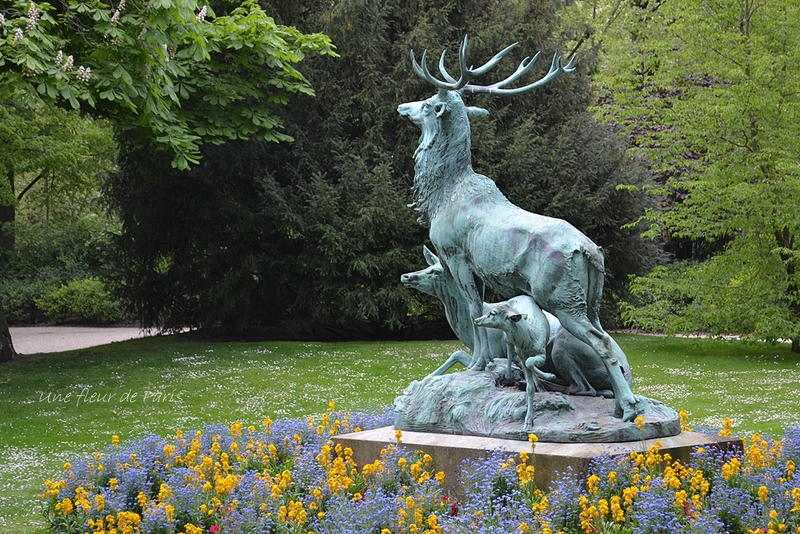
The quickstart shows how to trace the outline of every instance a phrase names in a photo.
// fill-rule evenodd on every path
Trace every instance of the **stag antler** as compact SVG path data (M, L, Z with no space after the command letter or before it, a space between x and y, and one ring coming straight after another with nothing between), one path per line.
M427 50L423 52L420 63L417 63L413 50L411 52L412 65L415 72L421 77L439 89L475 93L488 93L510 95L522 93L544 85L574 70L574 55L566 66L562 66L560 53L556 51L549 71L544 77L537 81L522 87L510 89L504 88L528 72L542 53L538 52L533 58L527 57L522 61L514 73L506 79L489 86L480 86L468 84L470 80L487 72L499 63L518 43L514 43L497 54L485 64L477 69L467 66L466 58L468 41L466 34L459 51L460 76L458 81L446 71L444 64L446 50L442 52L439 63L439 70L446 81L439 80L432 75L428 69L426 60Z

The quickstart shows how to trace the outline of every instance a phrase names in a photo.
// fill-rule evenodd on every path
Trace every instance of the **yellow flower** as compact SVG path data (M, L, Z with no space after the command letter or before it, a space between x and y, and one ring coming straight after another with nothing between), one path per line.
M680 420L681 424L681 430L684 431L691 431L691 429L688 425L688 412L685 410L681 410L679 413Z
M724 464L721 469L721 474L726 480L730 480L731 477L738 474L740 470L741 464L740 460L736 457L732 457L730 461Z
M617 494L611 497L610 506L612 515L614 520L618 523L625 522L625 516L624 511L620 505L620 498Z
M61 501L55 505L55 510L65 516L71 514L74 509L73 503L70 498L66 498Z
M725 437L732 437L732 420L727 417L723 419L723 429L719 433L720 436Z
M789 511L796 512L800 511L800 487L794 487L791 492L792 499L794 500L794 507Z
M680 490L675 493L674 502L675 507L680 510L684 509L687 499L687 492L684 490Z
M400 429L396 429L395 432L395 436L397 444L401 444L402 442L402 432Z
M141 518L138 513L127 511L122 511L117 514L117 531L121 534L131 534L135 532L139 532L139 527L141 523Z
M645 424L644 416L642 415L638 415L635 420L635 423L637 427L638 427L640 431L644 430Z
M760 486L758 490L758 495L760 500L765 503L768 501L768 488L765 486Z
M588 491L592 494L596 494L598 490L600 480L598 476L592 474L587 481L587 485Z
M118 435L112 435L111 440L112 446L116 447L119 446L119 441L120 439Z
M600 499L597 506L598 510L599 513L601 517L605 517L609 512L610 508L609 507L609 502L605 499Z

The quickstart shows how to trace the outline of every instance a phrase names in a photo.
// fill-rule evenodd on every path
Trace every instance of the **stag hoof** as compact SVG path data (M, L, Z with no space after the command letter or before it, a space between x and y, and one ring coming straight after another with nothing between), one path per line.
M480 357L473 355L472 360L466 370L473 371L484 371L486 367L486 363L484 359Z
M615 417L620 418L625 422L631 422L635 420L637 416L643 414L645 410L645 403L634 395L630 399L620 400L616 404Z
M522 428L522 431L526 433L527 434L533 434L533 419L529 422L527 416L525 419L525 424Z
M526 416L525 422L523 428L523 432L528 433L528 434L533 433L534 430L533 417L530 417L530 418Z

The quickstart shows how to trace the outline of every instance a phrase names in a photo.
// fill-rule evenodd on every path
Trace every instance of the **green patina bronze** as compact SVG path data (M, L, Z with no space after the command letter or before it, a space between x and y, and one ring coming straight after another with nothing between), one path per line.
M511 76L493 85L481 86L471 84L471 79L486 73L501 61L515 45L508 47L479 68L467 67L467 37L459 52L460 73L457 80L446 71L443 52L438 66L443 80L433 76L427 68L425 52L419 64L411 52L414 71L438 89L438 93L424 101L401 104L397 111L421 128L422 134L416 151L412 207L419 212L420 222L429 226L429 234L444 273L451 277L456 289L445 304L451 324L465 344L473 343L473 353L468 370L481 371L498 355L486 328L479 328L473 321L486 313L483 295L486 285L505 297L529 296L537 307L554 315L565 330L579 342L585 344L603 365L605 383L613 392L615 417L628 423L647 410L647 402L631 392L629 377L623 370L628 358L602 327L598 315L604 280L604 257L601 248L566 221L530 213L512 204L499 190L493 181L471 169L470 121L487 115L486 109L465 106L461 93L517 94L540 87L574 70L571 60L565 67L556 52L549 72L542 78L523 87L508 87L530 70L539 55L525 59ZM522 431L534 431L532 417L527 416ZM536 388L534 381L526 376L530 389ZM450 311L458 312L455 324Z

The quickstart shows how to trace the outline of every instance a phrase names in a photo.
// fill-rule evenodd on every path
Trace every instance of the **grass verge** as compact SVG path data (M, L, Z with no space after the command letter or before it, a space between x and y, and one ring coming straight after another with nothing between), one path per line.
M410 381L424 377L460 346L458 342L354 343L197 343L173 337L152 337L67 353L26 357L13 364L0 366L0 430L6 445L0 452L0 530L12 534L45 533L35 497L43 480L58 472L62 463L105 446L113 433L125 440L152 433L169 435L177 429L191 430L207 423L258 423L265 417L294 417L323 412L331 400L342 410L358 410L388 406ZM616 338L628 355L634 374L634 392L663 401L674 408L688 410L691 424L721 426L722 418L731 416L737 429L745 433L757 431L779 436L786 425L800 420L800 406L795 397L800 385L800 358L783 345L748 344L732 341L620 335Z

